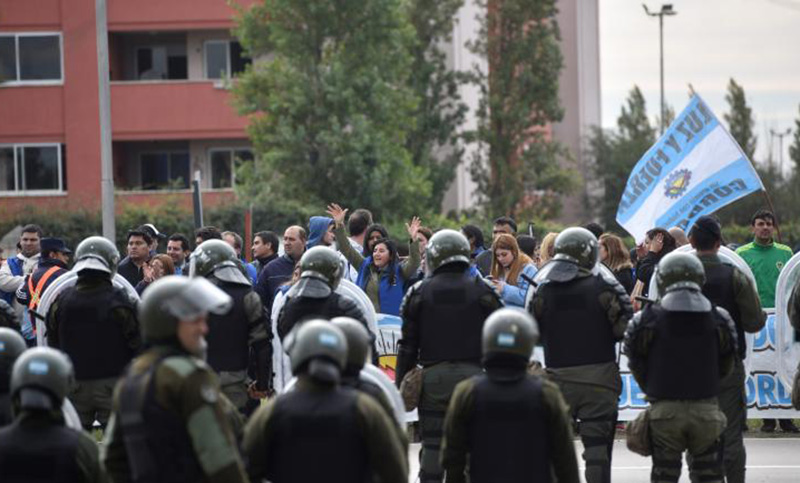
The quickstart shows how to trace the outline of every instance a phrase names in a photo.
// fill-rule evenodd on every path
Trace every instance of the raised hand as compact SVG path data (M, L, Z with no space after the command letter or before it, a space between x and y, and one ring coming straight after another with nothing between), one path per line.
M412 241L416 240L416 236L418 232L421 225L421 221L419 217L414 216L410 223L406 223L406 227L410 238Z
M327 213L332 217L334 221L337 226L342 226L348 210L341 207L337 203L332 203L327 206Z

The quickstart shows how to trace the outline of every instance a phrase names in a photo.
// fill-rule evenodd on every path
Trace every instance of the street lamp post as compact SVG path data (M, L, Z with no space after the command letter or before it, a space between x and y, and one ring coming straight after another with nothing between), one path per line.
M779 173L783 174L783 138L791 133L791 129L787 128L785 131L781 131L777 132L770 128L770 133L773 138L778 136L779 144L779 151L778 155L779 165Z
M660 133L663 134L665 127L665 117L666 113L665 109L664 86L664 62L663 39L663 19L665 15L669 16L678 14L673 9L672 4L662 4L660 12L650 12L646 4L643 5L646 14L652 17L659 17L660 43L660 88L661 106Z

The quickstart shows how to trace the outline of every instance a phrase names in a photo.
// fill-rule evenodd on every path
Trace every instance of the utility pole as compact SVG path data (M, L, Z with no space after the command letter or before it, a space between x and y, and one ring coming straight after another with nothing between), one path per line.
M650 12L646 4L642 4L647 15L653 17L659 17L660 43L660 92L661 104L660 133L663 134L666 128L665 121L666 110L665 109L664 82L664 60L663 37L663 19L665 15L668 16L676 15L678 13L673 10L672 4L662 4L660 12Z
M99 109L100 144L101 164L101 196L102 228L103 236L116 243L114 186L113 173L112 141L110 98L109 59L106 0L95 0L96 18L96 31Z
M779 144L779 151L778 155L779 165L779 172L782 176L783 172L783 138L791 133L791 129L789 127L784 131L777 132L770 128L770 133L773 138L778 136Z

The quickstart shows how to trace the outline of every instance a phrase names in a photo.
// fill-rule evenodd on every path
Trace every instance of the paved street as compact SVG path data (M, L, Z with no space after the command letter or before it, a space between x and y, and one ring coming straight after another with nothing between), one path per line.
M747 438L745 442L748 454L747 477L748 483L797 483L800 479L800 438ZM613 457L612 479L613 483L640 483L649 481L650 460L628 451L623 440L616 440ZM419 444L413 444L410 450L411 474L409 481L413 483L417 481ZM688 483L689 479L684 465L681 483ZM581 444L576 443L576 451L580 456Z

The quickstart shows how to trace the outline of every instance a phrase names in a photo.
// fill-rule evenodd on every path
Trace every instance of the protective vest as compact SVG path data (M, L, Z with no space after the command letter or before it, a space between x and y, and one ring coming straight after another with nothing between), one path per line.
M371 481L365 441L359 430L357 398L357 392L346 388L337 387L326 391L312 391L296 390L278 398L270 422L274 444L269 455L265 455L269 471L266 479L277 483L290 482L312 482L323 481L335 483L358 483Z
M464 273L454 273L446 272L437 274L421 283L417 295L422 297L421 309L419 317L420 343L419 359L423 365L443 361L462 361L479 363L482 356L482 334L483 324L490 311L481 304L479 300L492 290L484 283Z
M545 354L546 367L559 368L611 362L615 360L615 343L610 322L606 311L599 301L599 295L606 286L600 275L594 275L575 279L562 283L550 282L540 286L538 296L543 297L543 312L538 322Z
M38 307L41 296L48 281L56 275L62 268L58 266L53 266L46 270L35 284L33 275L28 278L29 301L28 306L29 310L34 310Z
M46 421L22 421L18 420L0 431L0 479L5 483L68 483L82 480L81 472L76 457L80 433L57 423Z
M655 333L647 357L647 379L643 390L650 397L658 399L701 399L715 397L719 394L719 346L718 327L725 322L715 311L706 313L668 312L657 306L649 306L642 315L642 325L653 329Z
M352 309L347 311L346 306L341 303L342 295L332 292L327 298L313 298L301 296L296 296L289 299L284 306L279 317L278 326L278 330L279 336L283 339L292 329L298 323L315 318L323 318L329 320L336 317L343 316L351 317L360 321L364 317L360 310L353 310L358 308L353 304L348 304Z
M742 360L746 355L746 341L741 319L741 315L734 291L733 284L734 267L726 264L704 264L706 278L706 282L702 288L702 292L714 305L722 307L728 311L734 321L736 329L739 355Z
M23 266L21 261L17 257L13 256L6 259L6 263L9 267L11 274L15 276L19 276L23 275ZM9 304L13 306L13 303L15 299L15 292L8 292L0 290L0 297Z
M380 313L394 315L399 315L400 307L402 301L405 294L404 287L404 280L399 262L395 266L394 284L390 283L390 277L388 271L381 272L379 288ZM366 288L371 278L371 272L370 267L372 263L372 257L370 256L364 260L359 270L358 277L356 283L360 288L366 292Z
M542 385L540 380L530 377L509 383L493 382L486 374L474 378L474 405L469 424L470 482L475 483L486 483L501 482L505 483L550 482L550 458L548 440L548 429L542 402Z
M207 353L207 363L216 371L239 371L247 369L249 357L249 321L244 302L245 296L251 292L252 288L247 286L217 281L218 287L230 296L233 300L232 308L227 314L209 314L208 319L209 331L207 337L208 346Z
M0 394L0 428L9 425L13 421L13 417L11 405L10 394L6 392Z
M134 312L134 308L124 290L105 284L95 288L78 291L77 286L66 288L58 297L58 307L55 316L58 326L58 332L61 349L69 355L73 363L77 380L87 380L118 377L134 355L125 337L121 324L113 318L113 311L122 307Z
M195 455L190 437L184 424L174 413L160 406L155 397L156 370L165 357L157 360L146 372L138 374L128 374L124 380L119 399L120 422L133 483L160 483L199 482L204 480L203 472Z
M354 377L342 377L341 383L343 387L348 387L372 397L386 411L386 415L393 421L395 421L395 415L394 410L386 395L380 386L369 381L363 380L360 377L356 376Z

